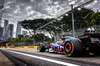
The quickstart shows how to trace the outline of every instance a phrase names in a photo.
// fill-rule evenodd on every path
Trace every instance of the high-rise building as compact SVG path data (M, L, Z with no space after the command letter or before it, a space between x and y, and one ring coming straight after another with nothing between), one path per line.
M3 13L3 11L5 0L0 0L0 28L1 26L1 21Z
M27 31L22 31L23 36L24 35L27 35Z
M3 27L0 27L0 39L3 35Z
M13 36L14 25L13 24L9 24L9 28L8 26L10 33L10 37L14 37Z
M7 33L8 27L8 20L5 20L4 23L3 34L4 37Z
M7 40L10 36L10 30L8 26L5 36L5 37Z
M20 33L21 35L21 25L19 23L21 22L18 22L17 25L16 34L16 36L17 38Z

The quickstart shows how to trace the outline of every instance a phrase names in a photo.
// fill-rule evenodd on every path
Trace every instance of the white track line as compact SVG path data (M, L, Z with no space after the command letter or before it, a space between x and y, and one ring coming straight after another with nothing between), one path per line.
M17 53L18 54L27 56L39 59L51 62L63 65L68 66L81 66L79 65L69 63L56 60L45 58L37 56L24 53L13 51L9 50L5 50L13 53ZM4 50L4 49L3 48L3 50Z

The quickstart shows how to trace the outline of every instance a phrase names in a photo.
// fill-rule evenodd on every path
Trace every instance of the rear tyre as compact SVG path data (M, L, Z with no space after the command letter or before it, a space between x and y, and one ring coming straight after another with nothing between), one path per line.
M83 56L89 56L90 51L88 50L85 49L87 48L83 48L82 55Z
M98 56L99 54L100 56L100 47L93 47L95 48L90 48L90 52L93 53Z
M40 52L44 52L46 49L45 50L45 45L44 44L40 44L39 52L40 50Z
M64 51L66 55L70 57L71 56L79 56L79 55L82 51L82 46L81 42L77 39L70 39L69 41L69 39L65 41L64 46Z

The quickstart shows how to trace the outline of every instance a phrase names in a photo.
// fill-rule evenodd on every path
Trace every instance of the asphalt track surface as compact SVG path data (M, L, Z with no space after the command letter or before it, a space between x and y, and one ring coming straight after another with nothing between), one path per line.
M50 53L46 51L44 52L39 52L38 50L34 49L1 49L1 53L2 52L9 58L10 58L12 62L14 62L16 66L100 66L100 56L97 56L93 54L88 55L90 56L85 56L71 57L67 57L66 55L59 53Z

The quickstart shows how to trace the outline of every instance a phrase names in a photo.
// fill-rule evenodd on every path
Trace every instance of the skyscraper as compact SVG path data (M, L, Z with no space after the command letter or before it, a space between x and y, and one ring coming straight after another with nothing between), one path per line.
M4 37L7 33L8 27L8 20L5 20L4 23L3 34Z
M16 34L16 36L17 38L20 33L21 35L21 25L19 23L21 22L18 22L17 25Z
M9 24L9 27L8 27L10 31L10 37L14 37L13 36L14 25L13 24Z
M3 35L3 27L0 27L0 39Z
M24 35L27 35L27 31L22 31L23 36Z
M1 26L1 22L3 11L5 0L0 0L0 28Z
M5 37L7 40L10 36L10 30L8 26L5 36Z

